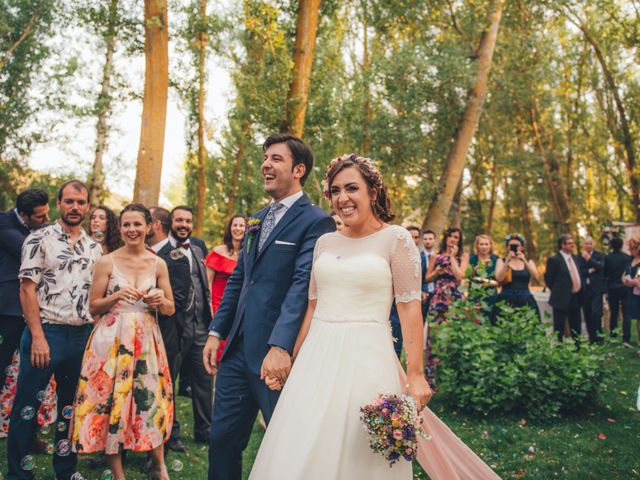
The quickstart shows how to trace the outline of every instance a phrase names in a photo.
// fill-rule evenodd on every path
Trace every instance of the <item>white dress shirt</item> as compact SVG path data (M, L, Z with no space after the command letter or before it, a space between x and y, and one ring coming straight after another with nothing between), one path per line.
M192 262L193 262L191 249L189 248L180 247L180 250L188 259L190 267L190 271L192 268ZM168 238L168 240L175 249L177 246L178 240L170 234ZM192 242L191 241L190 237L183 242L180 243Z
M295 202L303 196L303 191L301 190L277 202L281 204L285 207L278 210L275 214L275 225L281 220L288 210L292 207Z

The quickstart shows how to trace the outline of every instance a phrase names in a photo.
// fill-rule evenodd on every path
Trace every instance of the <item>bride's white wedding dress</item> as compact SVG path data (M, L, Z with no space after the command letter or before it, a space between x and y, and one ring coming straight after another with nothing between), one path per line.
M316 244L310 284L309 299L318 299L311 326L285 385L253 466L250 478L259 480L396 479L412 479L412 465L402 459L391 467L381 456L371 451L366 432L360 420L360 407L371 402L381 393L401 393L404 381L394 352L389 319L392 300L407 302L421 299L421 269L419 253L409 233L403 227L389 226L366 237L353 239L336 232L323 235ZM434 430L444 431L446 436L453 436L465 458L460 461L467 463L469 454L487 470L493 473L443 425L439 423ZM465 476L466 470L476 475L478 469L468 467L461 475L449 471L452 467L444 464L442 479L471 478L498 478L494 476ZM449 453L436 451L427 453L427 462L444 463L438 457ZM434 479L434 471L427 467L427 471ZM438 442L435 437L429 443Z

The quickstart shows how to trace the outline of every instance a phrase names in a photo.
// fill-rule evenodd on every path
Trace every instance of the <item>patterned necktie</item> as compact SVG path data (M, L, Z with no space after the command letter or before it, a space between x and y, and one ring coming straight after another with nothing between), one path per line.
M281 203L273 203L270 207L269 211L266 216L261 230L260 235L258 247L258 252L260 252L269 236L276 224L276 213L286 206Z
M572 293L577 293L580 289L580 281L576 267L572 257L569 257L569 267L572 284Z

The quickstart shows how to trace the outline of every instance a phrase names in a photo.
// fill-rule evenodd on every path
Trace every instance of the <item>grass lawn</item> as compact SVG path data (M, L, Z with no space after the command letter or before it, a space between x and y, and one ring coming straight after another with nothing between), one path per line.
M635 407L637 390L640 384L640 357L632 350L624 349L619 344L607 347L613 372L612 387L603 392L599 406L592 411L587 411L569 418L561 418L546 422L527 422L517 417L483 418L464 416L453 410L447 404L446 392L439 393L432 401L431 408L477 453L504 479L564 479L587 480L640 479L640 414ZM189 452L185 454L169 454L167 461L171 479L205 480L207 469L207 447L192 442L191 408L189 399L178 397L178 405ZM244 455L244 477L247 477L263 435L262 429L256 424L249 445ZM50 456L36 454L33 471L38 479L54 480ZM128 480L141 480L147 478L140 472L146 456L139 454L127 456ZM79 468L89 480L100 480L104 469L95 470L89 469L85 459L81 459ZM0 470L6 475L6 440L0 443ZM428 478L418 465L414 465L414 478Z

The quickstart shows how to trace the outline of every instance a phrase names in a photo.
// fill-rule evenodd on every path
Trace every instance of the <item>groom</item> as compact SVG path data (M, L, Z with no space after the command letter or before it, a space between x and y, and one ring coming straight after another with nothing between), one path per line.
M335 222L319 208L311 204L301 188L313 168L313 156L309 146L296 137L286 134L276 134L267 138L263 146L264 158L262 169L265 191L274 199L269 206L251 216L258 225L252 228L251 219L237 266L228 281L221 304L209 327L209 336L203 352L205 366L210 374L217 375L209 451L209 480L236 480L242 477L242 453L248 442L259 409L269 423L280 392L270 390L263 381L266 375L285 381L291 368L291 355L306 308L313 252L316 241L323 234L335 230ZM224 337L227 341L220 365L216 365L216 351Z

